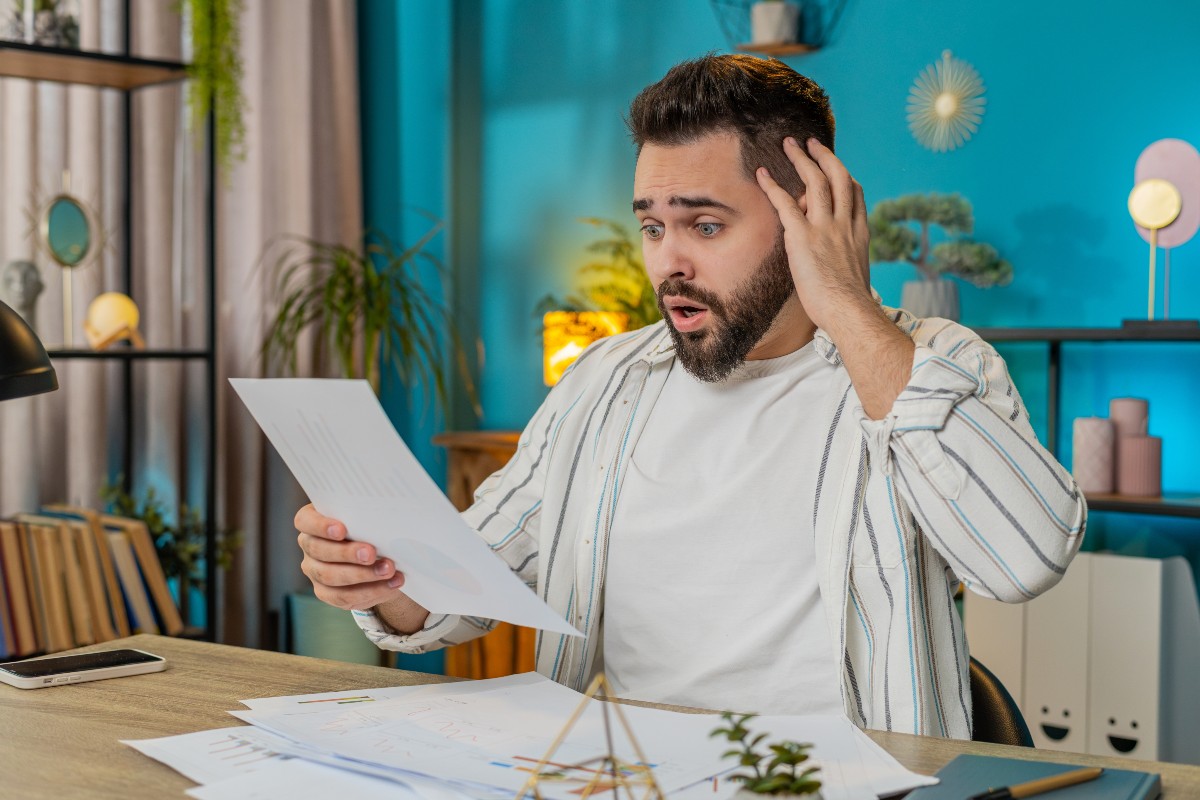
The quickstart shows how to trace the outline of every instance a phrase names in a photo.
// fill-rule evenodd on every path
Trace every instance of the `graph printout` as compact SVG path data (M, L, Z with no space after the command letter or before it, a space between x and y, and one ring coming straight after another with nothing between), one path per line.
M522 582L461 517L401 440L366 381L307 379L234 379L230 382L319 512L344 522L351 538L375 545L380 555L392 559L405 576L404 593L432 612L483 617L570 635L581 635Z

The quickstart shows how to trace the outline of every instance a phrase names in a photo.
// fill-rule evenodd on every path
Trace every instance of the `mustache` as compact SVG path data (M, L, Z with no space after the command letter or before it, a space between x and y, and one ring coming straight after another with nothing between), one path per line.
M658 308L665 318L668 314L663 299L667 294L696 301L704 305L714 314L722 317L725 313L725 305L721 297L715 293L684 280L676 278L670 278L663 281L659 286L656 292Z

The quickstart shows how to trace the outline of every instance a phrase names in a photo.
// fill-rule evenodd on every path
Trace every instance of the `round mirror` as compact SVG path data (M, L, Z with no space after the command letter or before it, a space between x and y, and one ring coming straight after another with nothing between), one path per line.
M88 215L80 202L71 197L64 195L55 199L49 206L43 222L43 232L46 248L53 259L63 267L74 267L80 265L91 251L93 238Z

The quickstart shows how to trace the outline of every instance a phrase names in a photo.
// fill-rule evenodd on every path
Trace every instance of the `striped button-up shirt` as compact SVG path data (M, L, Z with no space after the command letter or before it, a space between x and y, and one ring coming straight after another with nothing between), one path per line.
M969 329L943 319L916 319L903 310L883 309L917 345L910 380L886 417L874 421L865 414L833 342L818 329L817 351L838 369L826 407L797 409L797 413L817 415L823 429L821 453L812 462L817 475L815 494L800 501L812 513L820 597L830 633L840 655L841 693L846 714L861 727L969 739L971 722L967 642L952 598L960 581L972 591L1010 603L1028 600L1056 584L1081 543L1086 519L1086 501L1069 474L1038 442L1000 355ZM596 671L609 531L634 446L664 383L675 350L663 323L593 344L571 367L524 430L512 460L483 484L465 518L526 584L586 635L582 638L539 632L535 651L538 672L581 691ZM431 613L423 629L412 635L393 634L371 611L355 611L356 621L379 647L419 653L476 638L494 627L492 620Z

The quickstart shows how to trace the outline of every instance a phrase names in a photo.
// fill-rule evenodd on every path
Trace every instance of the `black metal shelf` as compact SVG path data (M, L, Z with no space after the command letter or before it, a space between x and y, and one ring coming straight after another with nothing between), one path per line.
M50 47L0 40L0 76L73 84L80 84L122 90L130 90L187 79L187 65L181 62L140 58L123 55Z
M53 359L81 359L104 360L205 360L211 357L212 353L208 350L178 349L138 350L134 349L121 349L98 351L75 349L48 349L47 353Z
M218 568L215 529L217 482L216 471L217 449L216 416L217 412L216 337L217 312L216 233L215 113L210 109L205 125L205 222L207 289L207 317L206 346L202 349L172 349L136 350L124 347L102 352L70 348L49 351L53 359L87 359L115 361L120 366L122 395L124 399L125 421L123 455L126 492L132 477L134 399L133 362L152 360L195 361L204 365L206 375L207 424L202 435L206 451L204 503L203 510L206 528L205 557L205 630L189 629L185 635L213 640L219 623L217 598ZM50 47L0 40L0 76L113 89L122 93L123 146L122 238L127 248L132 246L133 92L142 88L187 80L189 65L179 61L142 58L131 55L131 1L123 0L123 53L110 53ZM124 291L128 292L133 283L131 254L127 253L122 271Z
M1039 341L1052 343L1061 342L1185 342L1200 341L1200 326L1166 325L1160 327L1140 326L1123 328L978 328L973 329L980 337L990 342Z
M1168 494L1158 498L1133 497L1111 494L1101 495L1087 495L1088 509L1094 511L1105 511L1177 517L1200 518L1200 496L1181 494Z
M1200 324L1184 321L1167 321L1157 322L1134 321L1124 326L1116 328L973 328L975 332L986 341L994 343L1011 342L1044 342L1048 349L1048 386L1047 449L1056 456L1060 412L1062 343L1067 342L1104 343L1177 343L1200 342ZM1168 494L1158 498L1131 497L1114 494L1097 494L1087 496L1089 510L1200 519L1200 496L1184 494Z

